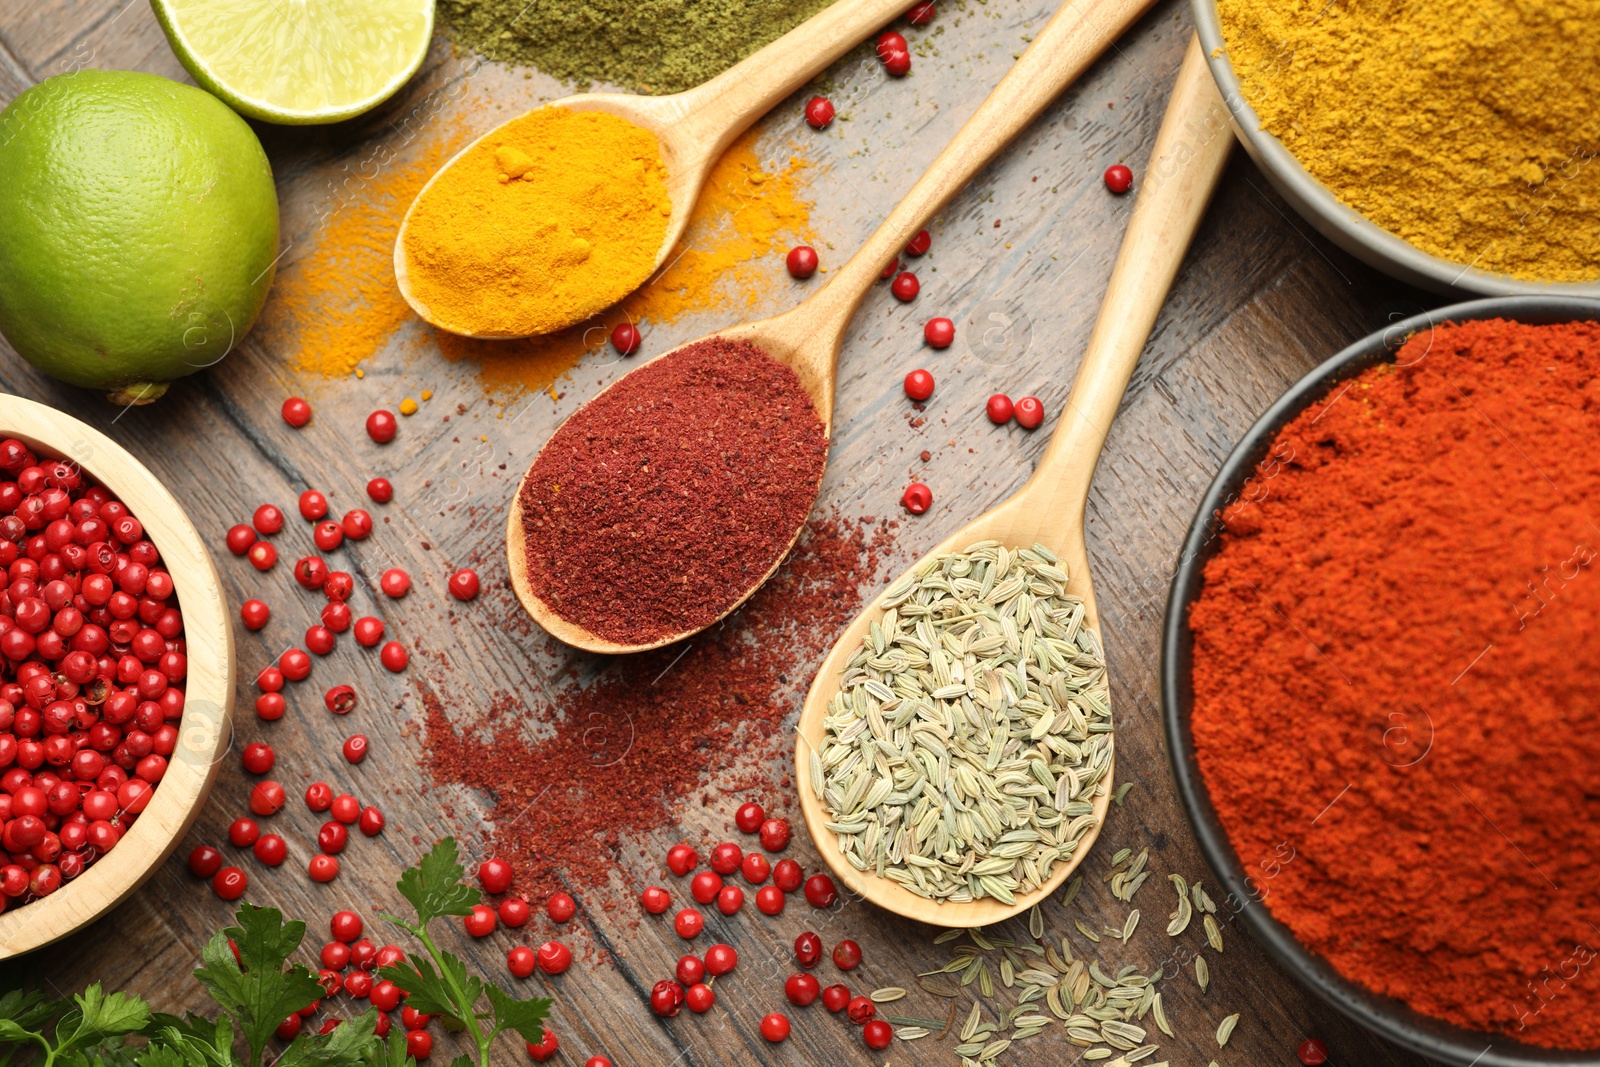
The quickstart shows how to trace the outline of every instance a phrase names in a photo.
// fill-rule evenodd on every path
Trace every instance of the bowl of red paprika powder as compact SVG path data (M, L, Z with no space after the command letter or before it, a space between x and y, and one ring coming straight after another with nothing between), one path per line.
M1600 555L1600 529L1574 535L1600 466L1587 460L1600 425L1600 301L1566 297L1503 297L1447 306L1370 335L1314 368L1268 409L1236 445L1202 499L1176 565L1164 624L1161 668L1164 724L1180 796L1206 860L1221 883L1216 920L1241 924L1291 974L1334 1007L1381 1036L1443 1063L1489 1067L1599 1063L1599 940L1583 904L1583 865L1594 861L1581 801L1600 780L1580 713L1594 708L1584 658L1600 613L1600 578L1591 594L1580 584ZM1554 550L1540 587L1501 589L1502 556ZM1574 687L1544 731L1516 715L1553 691L1569 673ZM1495 508L1519 534L1505 539L1464 513ZM1486 646L1455 613L1516 636ZM1557 807L1579 799L1572 817L1541 809L1546 794ZM1363 487L1333 480L1358 469L1370 477ZM1518 760L1516 777L1500 774L1500 759ZM1415 516L1396 537L1394 518Z

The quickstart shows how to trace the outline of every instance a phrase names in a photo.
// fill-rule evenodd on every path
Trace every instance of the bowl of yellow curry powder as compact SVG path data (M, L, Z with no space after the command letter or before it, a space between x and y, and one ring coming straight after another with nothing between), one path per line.
M1600 296L1600 0L1561 0L1549 3L1485 0L1465 6L1443 0L1193 0L1197 29L1242 143L1278 191L1324 235L1359 259L1404 281L1446 293Z

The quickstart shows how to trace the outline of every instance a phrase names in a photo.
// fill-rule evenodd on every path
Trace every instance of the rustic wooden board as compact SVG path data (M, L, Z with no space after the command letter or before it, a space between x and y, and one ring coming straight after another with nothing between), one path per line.
M252 898L318 922L338 906L373 912L394 900L393 877L439 832L480 843L483 798L452 796L449 819L415 767L417 742L401 733L417 703L411 682L457 691L468 706L496 691L543 691L545 679L579 661L493 616L507 599L488 596L448 618L444 581L452 565L473 563L491 586L504 582L501 511L519 470L562 417L623 369L615 358L591 357L559 387L562 397L487 395L469 369L408 348L369 360L363 381L298 378L291 351L274 350L257 334L211 373L182 382L156 407L120 413L92 395L47 381L9 352L0 355L0 388L59 406L103 428L165 478L203 533L214 538L230 600L266 594L289 620L256 636L240 629L240 742L269 737L290 790L316 776L381 794L391 828L381 839L355 841L339 881L320 887L304 878L305 844L276 872L252 864ZM1098 304L1130 202L1107 196L1097 176L1109 162L1145 160L1190 29L1186 8L1166 0L937 221L919 302L908 308L876 293L864 305L842 354L836 438L822 503L847 515L893 515L907 477L917 472L934 487L936 507L899 528L899 558L911 559L1022 483L1045 437L989 427L980 411L989 392L1037 393L1052 412L1063 402ZM1146 918L1125 953L1102 943L1102 959L1152 969L1168 959L1166 873L1206 876L1172 787L1158 716L1158 634L1172 562L1200 494L1233 441L1285 387L1320 359L1398 314L1440 303L1359 266L1296 219L1242 153L1236 155L1134 380L1102 459L1089 509L1089 543L1112 669L1121 779L1134 784L1086 866L1093 926L1119 925L1126 912L1099 884L1116 849L1150 847L1153 877L1138 899ZM1051 7L1045 0L996 0L939 13L934 47L905 82L888 81L860 48L829 74L851 120L812 136L791 100L766 121L766 145L775 156L804 145L817 234L836 263L867 234L994 83ZM776 1008L798 918L738 926L742 980L722 984L715 1013L661 1025L641 1005L651 982L668 974L682 944L664 928L598 910L582 912L589 942L615 952L612 966L578 966L553 984L566 1064L605 1049L620 1063L953 1063L948 1042L900 1043L878 1056L819 1008L793 1011L795 1038L771 1047L755 1031L761 1013ZM289 718L265 725L249 714L255 673L306 625L286 565L263 577L220 551L221 533L266 499L288 505L308 485L330 492L335 508L358 506L366 478L381 471L398 485L378 536L341 557L365 581L398 562L418 579L404 612L385 612L417 654L409 679L386 674L347 640L292 697ZM1308 996L1233 924L1204 997L1187 971L1161 987L1178 1035L1155 1058L1185 1064L1289 1063L1303 1035L1326 1039L1338 1063L1415 1064L1426 1061L1379 1042ZM68 992L94 979L149 995L168 1011L205 1004L191 972L200 942L221 925L229 909L188 875L179 853L136 899L90 930L3 971ZM315 229L332 187L377 150L404 142L406 117L464 85L496 106L469 119L477 129L566 90L548 78L466 62L441 41L413 84L376 114L330 129L260 128L278 177L288 258ZM185 78L141 0L45 0L0 10L0 104L32 82L78 66L134 68ZM829 922L862 943L867 961L854 985L903 984L948 958L929 932L846 901ZM335 677L376 696L362 711L374 752L360 769L342 766L336 744L350 728L315 706ZM222 839L250 784L231 756L202 819L184 846ZM1008 318L1011 331L981 357L962 342L939 354L919 346L920 322L937 313L955 318L964 339ZM360 431L366 412L429 387L437 397L382 450ZM921 428L907 427L899 377L919 362L935 371L940 388ZM685 803L681 823L640 844L652 858L681 836L723 833L727 812ZM443 940L502 978L506 932L473 945L456 929ZM276 415L288 393L303 392L317 405L313 432L293 432ZM726 321L704 314L651 332L653 352ZM1048 1034L1007 1055L1077 1063L1079 1051ZM293 802L273 828L304 843L321 821ZM1211 1034L1226 1013L1243 1014L1228 1049L1218 1052ZM774 270L770 308L787 306L798 287ZM907 1012L941 1015L947 1003L922 994L904 1002ZM309 539L301 527L278 541L289 560ZM789 770L783 751L771 761L774 783ZM1058 908L1048 924L1058 936L1071 926ZM505 1063L523 1055L506 1041Z

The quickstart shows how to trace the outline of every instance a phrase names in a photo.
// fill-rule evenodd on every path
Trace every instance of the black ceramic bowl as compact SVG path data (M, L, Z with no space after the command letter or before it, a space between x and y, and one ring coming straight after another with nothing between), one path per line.
M1338 1010L1383 1037L1429 1057L1462 1067L1600 1066L1600 1049L1580 1052L1555 1051L1465 1029L1423 1016L1400 1002L1376 994L1348 981L1308 950L1256 898L1213 807L1195 756L1190 721L1193 695L1191 673L1192 640L1186 623L1189 607L1201 590L1203 569L1218 545L1215 514L1238 496L1255 468L1265 457L1277 432L1302 410L1334 392L1340 382L1391 358L1404 339L1442 323L1500 317L1535 324L1600 318L1600 300L1541 296L1494 298L1461 303L1407 319L1351 345L1307 374L1258 419L1230 454L1202 500L1185 541L1170 593L1163 631L1161 672L1164 722L1178 789L1204 856L1230 898L1227 905L1285 969Z

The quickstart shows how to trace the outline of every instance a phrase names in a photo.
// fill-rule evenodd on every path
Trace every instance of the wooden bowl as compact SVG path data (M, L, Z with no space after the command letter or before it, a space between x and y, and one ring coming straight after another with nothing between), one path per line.
M67 936L92 923L134 892L174 850L198 815L230 739L235 670L232 630L218 576L199 535L176 500L151 472L111 439L72 417L32 401L0 393L0 437L17 437L42 456L71 460L115 494L138 517L173 578L187 641L188 672L177 746L148 806L114 848L53 894L0 914L0 959L20 955Z

